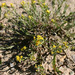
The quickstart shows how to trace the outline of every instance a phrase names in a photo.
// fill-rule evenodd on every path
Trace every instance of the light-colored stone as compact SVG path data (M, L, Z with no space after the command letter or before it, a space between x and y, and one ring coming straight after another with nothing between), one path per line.
M56 57L57 61L57 66L59 66L63 65L64 61L64 60L66 57L66 55L62 56L61 55L57 55Z
M72 57L75 64L75 55L72 55Z
M64 73L62 75L74 75L74 72L73 71L65 66L61 66L59 69L61 71ZM72 73L71 72L72 72ZM71 74L70 73L71 73Z
M74 62L75 63L73 55L75 55L75 51L70 51L70 49L69 47L66 51L65 49L65 52L68 58Z

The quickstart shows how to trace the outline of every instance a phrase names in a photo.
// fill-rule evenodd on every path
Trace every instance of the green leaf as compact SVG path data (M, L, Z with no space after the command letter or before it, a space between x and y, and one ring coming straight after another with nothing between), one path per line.
M56 70L56 60L55 62L56 58L56 54L54 54L53 59L53 68L55 72Z

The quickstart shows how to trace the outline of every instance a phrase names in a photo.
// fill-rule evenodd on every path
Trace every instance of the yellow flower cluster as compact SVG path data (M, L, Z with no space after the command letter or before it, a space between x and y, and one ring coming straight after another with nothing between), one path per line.
M44 39L41 35L37 35L36 42L36 46L38 46L42 44L44 40ZM35 40L35 37L34 38Z
M34 55L32 55L30 59L31 60L35 61L36 59Z
M64 51L60 50L55 51L58 53L62 53ZM54 54L54 51L51 51L51 54Z
M53 44L53 48L56 48L55 44L54 46Z
M35 68L37 68L38 67L35 63Z
M63 42L63 44L67 45L69 43L67 42Z
M34 37L34 41L36 37L34 35L33 39Z
M11 5L9 6L14 7L14 4L12 3L9 4Z
M65 48L65 47L68 48L68 42L63 42L63 45L58 45L57 47L56 45L53 45L51 49L51 54L54 54L54 53L62 53L63 52L63 48ZM63 48L62 47L63 47Z
M38 39L36 42L36 46L38 46L42 44Z
M5 13L4 16L6 19L8 17L7 13Z
M57 53L61 53L63 50L62 51L62 46L60 44L57 48L56 45L53 45L52 49L51 54ZM55 51L55 49L56 49L56 50Z
M25 17L22 13L21 16L23 20Z
M27 49L27 47L25 45L22 49L21 47L21 51L23 51Z
M37 2L35 0L31 3L35 4Z
M6 5L6 3L2 3L1 7L5 7Z
M43 3L41 4L45 6L47 4Z
M44 40L44 39L41 35L37 35L37 40Z
M67 46L68 42L63 42L63 44L64 44L66 48L68 48L68 44Z
M21 62L21 61L23 57L24 56L16 56L16 60L20 62Z
M53 50L52 52L51 50L51 54L54 54Z
M50 11L48 10L45 11L48 13L50 13Z
M55 20L53 19L51 19L51 22L55 22Z
M43 68L42 64L39 65L35 64L36 71L39 72L37 71L43 70ZM43 74L42 73L42 75L43 75Z
M25 1L22 1L21 4L23 7L25 5Z
M62 50L57 50L57 53L62 53Z
M62 48L60 45L59 48Z
M31 19L32 19L32 16L29 15L28 18Z
M35 68L37 68L39 67L37 66L42 67L42 64L38 65L35 64Z

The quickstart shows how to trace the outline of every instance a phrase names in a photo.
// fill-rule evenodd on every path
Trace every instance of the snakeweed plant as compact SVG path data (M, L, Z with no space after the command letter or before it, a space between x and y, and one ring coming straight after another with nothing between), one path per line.
M74 38L75 37L74 35L75 33L70 33L70 31L69 30L74 27L75 27L75 12L71 12L67 15L64 14L68 13L65 11L68 9L69 5L67 5L65 1L67 0L53 0L50 2L52 6L51 7L48 5L50 4L46 2L46 0L32 0L29 2L22 1L19 7L20 10L22 10L20 14L16 11L18 10L16 9L14 4L12 3L11 2L9 7L6 3L2 3L1 7L0 5L0 14L1 14L5 15L1 18L1 20L6 19L7 19L6 25L8 22L8 26L6 28L5 26L6 32L7 30L10 34L14 35L12 36L14 37L10 36L10 40L13 42L10 44L11 46L12 44L14 49L16 47L18 51L16 52L21 53L22 51L22 55L20 55L16 56L17 62L18 60L20 64L22 62L20 61L25 61L27 58L30 59L30 60L35 62L37 66L41 64L43 60L43 56L45 56L46 55L45 48L47 49L47 52L51 52L49 53L53 55L53 67L54 71L58 73L62 71L59 71L56 66L56 55L59 53L64 52L64 48L63 50L62 47L68 48L68 45L66 43L63 45L60 44L64 41L65 41L69 42L67 43L73 46L74 44L74 42L70 42L73 40L70 38ZM50 38L53 36L53 38L57 35L60 39L61 37L61 41L62 42L58 43L59 40L54 39L54 40ZM65 3L64 10L61 12L63 5L63 3ZM38 54L37 58L34 57L35 52L36 53ZM4 9L6 10L2 11L1 10L1 9L5 8ZM10 47L8 46L10 45L6 45L6 47ZM39 61L34 61L34 60L38 60ZM8 31L12 31L12 33L10 32ZM54 6L58 5L57 6L57 7ZM52 7L52 10L50 9Z

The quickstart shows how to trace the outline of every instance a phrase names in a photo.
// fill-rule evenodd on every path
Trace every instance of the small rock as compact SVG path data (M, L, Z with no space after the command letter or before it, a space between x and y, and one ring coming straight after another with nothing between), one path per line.
M52 72L53 68L52 61L49 65L49 71Z
M66 59L67 67L71 68L69 69L74 69L75 67L74 68L74 64L70 59Z
M4 72L3 75L8 75L8 73L6 72Z
M64 61L64 60L66 57L66 55L63 56L59 55L58 55L56 56L57 60L57 66L59 66L63 65Z
M50 55L48 55L46 59L47 62L51 62L52 60L52 56Z
M10 66L13 71L14 69L14 63L10 63Z
M74 72L70 69L65 66L62 66L58 69L64 73L61 75L74 75Z
M73 61L75 64L75 55L72 55Z
M66 54L66 55L68 58L69 59L74 62L75 62L75 52L74 51L70 51L70 47L68 50L64 50Z
M46 61L44 64L42 64L44 68L46 73L48 74L50 72L46 71L49 69L49 66Z

